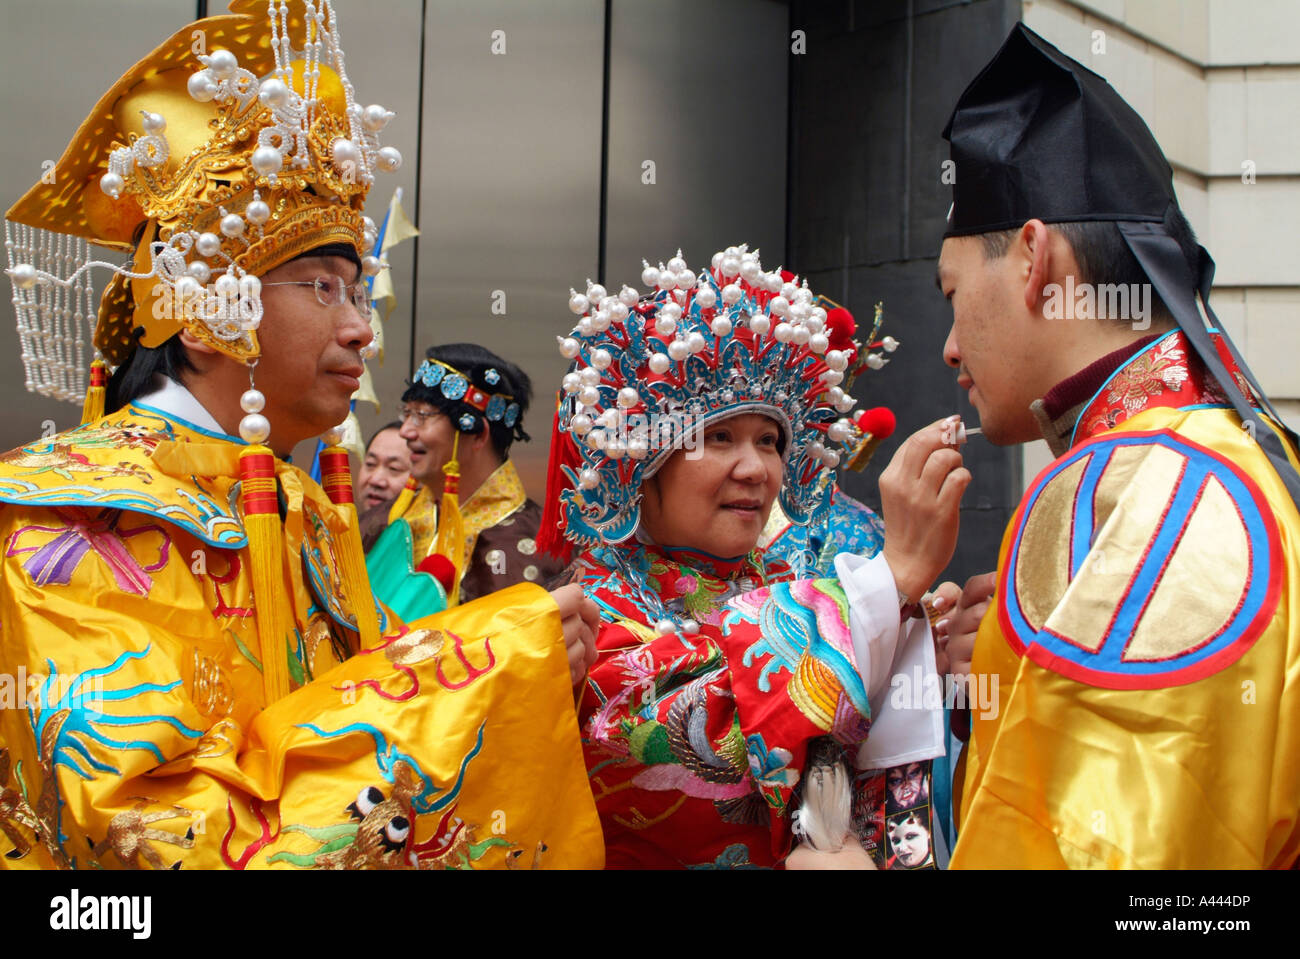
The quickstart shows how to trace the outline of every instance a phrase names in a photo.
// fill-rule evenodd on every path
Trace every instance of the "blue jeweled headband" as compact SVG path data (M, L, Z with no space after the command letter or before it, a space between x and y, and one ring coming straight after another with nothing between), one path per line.
M489 422L503 422L507 428L513 428L518 421L520 414L520 407L511 394L489 394L475 387L469 377L449 365L436 360L425 360L416 371L413 381L431 389L436 387L447 400L463 402L482 413ZM467 431L474 428L474 416L465 412L459 418L457 424L461 431ZM497 370L489 368L482 376L488 383L494 385L500 381L501 375Z

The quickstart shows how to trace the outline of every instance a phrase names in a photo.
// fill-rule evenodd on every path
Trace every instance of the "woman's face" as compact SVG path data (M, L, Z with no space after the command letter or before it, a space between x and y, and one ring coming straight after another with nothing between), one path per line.
M782 432L776 421L760 414L741 414L708 426L699 450L678 450L644 486L640 520L649 536L659 545L691 548L726 558L744 555L754 548L782 482L783 464L779 448Z

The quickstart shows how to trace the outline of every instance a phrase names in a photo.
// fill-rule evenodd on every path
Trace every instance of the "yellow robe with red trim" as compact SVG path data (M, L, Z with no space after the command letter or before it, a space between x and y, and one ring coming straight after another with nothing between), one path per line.
M994 701L975 709L953 868L1012 867L1292 867L1300 851L1300 516L1265 456L1210 384L1196 397L1178 340L1170 340L1110 382L1080 420L1083 440L1043 471L1021 501L1000 548L996 594L977 636L971 672L989 676Z
M334 547L348 519L303 472L285 462L277 465L285 516L283 582L292 612L296 652L288 658L293 692L264 709L256 612L235 479L239 445L142 406L132 406L90 425L0 456L0 854L8 867L333 868L601 866L604 848L582 758L558 610L543 590L525 585L407 626L381 608L380 648L355 653L357 638Z

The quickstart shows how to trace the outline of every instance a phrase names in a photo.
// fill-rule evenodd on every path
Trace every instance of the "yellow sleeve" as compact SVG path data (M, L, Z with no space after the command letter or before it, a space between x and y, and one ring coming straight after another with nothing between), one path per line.
M0 835L0 863L7 867L209 868L598 867L604 862L600 831L583 764L557 608L544 591L529 584L389 632L380 648L354 656L259 712L239 702L239 687L213 691L225 678L200 667L208 653L235 637L211 610L194 610L181 579L156 570L146 596L131 587L141 566L94 523L68 526L52 510L0 510ZM208 706L218 692L235 702L215 721Z

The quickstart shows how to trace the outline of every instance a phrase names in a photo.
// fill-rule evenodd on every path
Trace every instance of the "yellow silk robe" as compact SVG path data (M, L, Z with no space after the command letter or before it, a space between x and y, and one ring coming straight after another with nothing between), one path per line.
M1071 449L1040 474L1021 502L1001 545L995 598L977 636L971 671L997 681L995 707L975 713L953 867L1291 867L1300 853L1300 518L1278 476L1215 386L1189 358L1180 334L1169 334L1120 368L1084 410Z
M525 585L409 625L380 609L382 644L354 655L358 637L333 546L349 520L302 471L286 463L277 464L284 514L283 586L290 600L297 648L289 663L294 692L264 709L256 614L235 478L239 444L137 404L87 426L0 456L0 853L3 866L189 868L598 867L604 863L600 829L585 773L557 608L542 589Z

